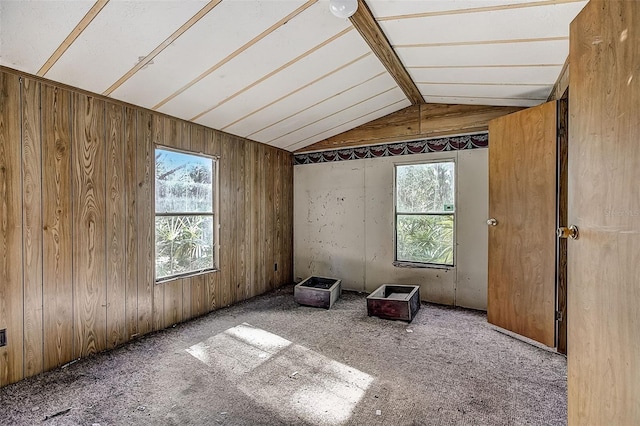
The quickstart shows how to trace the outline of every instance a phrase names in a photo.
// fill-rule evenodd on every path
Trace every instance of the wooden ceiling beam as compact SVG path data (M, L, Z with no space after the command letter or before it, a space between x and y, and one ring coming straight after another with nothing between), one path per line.
M503 106L432 104L413 105L350 130L297 150L296 153L327 150L392 142L414 140L443 136L451 136L488 130L488 122L495 118L521 110L521 107Z
M424 100L419 90L400 60L387 38L378 24L369 8L364 0L358 0L358 8L354 15L349 18L352 24L371 48L374 53L382 63L412 104L415 105L424 103Z

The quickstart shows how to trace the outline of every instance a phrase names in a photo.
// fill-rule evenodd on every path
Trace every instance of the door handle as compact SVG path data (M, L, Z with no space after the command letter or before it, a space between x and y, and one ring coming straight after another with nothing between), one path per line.
M492 226L497 226L498 222L495 218L491 218L486 221L487 225Z
M559 227L556 232L558 237L559 238L563 238L565 239L570 238L576 240L579 238L579 230L577 226L573 225L572 225L568 227Z

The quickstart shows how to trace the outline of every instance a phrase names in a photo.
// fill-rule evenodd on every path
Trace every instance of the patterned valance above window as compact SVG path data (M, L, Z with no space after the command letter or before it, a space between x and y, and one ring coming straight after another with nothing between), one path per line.
M294 158L294 165L299 165L339 161L417 154L480 148L486 148L488 145L488 133L482 133L478 134L439 138L405 142L400 142L334 150L297 154Z

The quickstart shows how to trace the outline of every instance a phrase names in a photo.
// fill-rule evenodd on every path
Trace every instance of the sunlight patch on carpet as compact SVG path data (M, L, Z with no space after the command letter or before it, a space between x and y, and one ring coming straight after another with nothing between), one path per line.
M373 382L373 377L348 365L341 363L300 345L295 344L279 336L248 324L243 323L190 347L186 351L209 367L210 371L220 374L236 385L239 390L257 402L271 409L286 421L295 421L291 413L312 424L343 424L348 422L355 408Z

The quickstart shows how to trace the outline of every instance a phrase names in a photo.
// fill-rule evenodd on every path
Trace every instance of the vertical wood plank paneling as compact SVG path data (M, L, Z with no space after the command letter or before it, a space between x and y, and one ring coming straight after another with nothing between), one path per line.
M256 247L257 255L257 266L258 294L264 293L268 289L267 284L265 264L265 259L267 239L266 232L266 211L268 207L266 193L265 154L267 147L259 144L257 154L257 170L258 194L256 194L259 200L259 208L257 225L259 230L259 240Z
M184 131L190 132L190 147L192 152L201 154L205 154L205 135L204 128L198 125L188 126Z
M179 135L176 146L180 149L193 152L199 152L194 150L192 146L192 134L191 130L192 126L189 122L184 121L180 121L179 126Z
M105 108L104 101L76 92L73 96L74 107L72 160L74 201L73 210L74 238L73 244L74 260L73 272L74 292L74 316L75 340L74 355L79 358L106 349L106 281L105 264L106 256L105 221Z
M286 151L283 156L283 179L284 183L283 194L283 231L284 263L285 267L283 274L284 284L289 284L293 282L293 259L292 252L293 230L293 204L292 200L293 196L292 167L293 162L292 155Z
M292 166L290 153L180 120L62 88L30 78L21 90L18 74L0 71L0 248L0 328L8 328L8 345L0 349L0 386L127 341L144 334L254 296L288 281L292 268ZM155 285L154 143L218 157L219 236L218 271Z
M221 139L220 180L220 209L220 277L219 294L220 306L228 306L230 303L231 256L230 255L232 222L230 209L231 205L231 147L227 135L223 135Z
M181 133L180 135L181 128L180 124L177 119L172 118L164 116L158 118L163 121L164 127L164 133L162 142L164 145L176 148L182 148Z
M253 276L254 272L253 263L254 265L253 250L253 187L253 175L254 165L253 148L254 144L250 143L245 143L244 147L245 153L244 157L245 189L244 193L245 225L245 240L247 268L246 277L246 291L247 297L253 297L255 294L253 284L254 280Z
M164 295L164 308L163 312L164 316L163 321L163 328L169 327L177 323L182 321L183 310L182 306L183 298L183 279L179 279L157 285L156 287L165 286Z
M287 207L286 192L286 160L288 156L287 152L281 150L279 153L279 172L278 172L280 183L279 203L280 207L278 215L280 235L279 240L279 247L278 254L279 262L282 266L282 269L279 268L278 283L278 287L288 283L286 276L287 269L286 254L286 237L287 233L286 228L286 211Z
M23 305L22 266L22 214L21 173L20 82L17 76L3 73L0 77L0 284L0 328L7 329L7 345L0 348L0 386L15 382L23 378Z
M268 188L271 184L268 180L268 173L269 165L267 161L269 153L269 147L263 145L260 150L260 170L259 168L261 191L260 199L261 203L260 220L261 234L260 249L260 269L261 293L269 290L269 279L271 267L267 267L269 261L268 257L269 231L267 225L269 217L268 210L270 209L268 193Z
M261 202L261 182L259 172L259 166L261 162L260 155L260 145L256 144L251 144L251 226L252 229L251 242L252 263L251 268L252 271L251 276L251 294L254 296L261 293L261 279L259 266L262 262L260 247L262 246L261 239L261 211L262 207Z
M264 251L264 258L266 273L266 282L267 290L271 290L275 287L274 282L274 205L274 178L273 162L275 149L271 147L265 147L265 168L265 196L266 200L265 219L264 226L266 231Z
M72 203L71 158L71 93L63 89L43 84L42 89L42 167L43 191L43 281L44 352L44 369L48 370L62 365L73 359L73 296L72 273L72 224L71 217Z
M166 146L165 139L165 132L169 133L171 130L167 124L165 127L166 121L166 117L157 114L152 115L152 138L153 144L150 148L152 155L151 174L151 178L154 182L151 187L155 184L155 149L157 144ZM151 288L153 299L153 330L161 330L164 326L164 310L165 304L164 300L165 290L165 285L161 284L156 284L154 279L152 279ZM151 232L153 240L155 232L155 196L154 192L149 201L149 207L146 209L151 216L152 227ZM155 272L155 247L152 248L154 267ZM155 277L155 273L151 276Z
M107 270L107 347L114 347L128 340L125 327L126 317L126 310L125 257L126 244L125 229L127 225L127 218L125 200L125 150L124 133L125 129L124 116L124 108L120 105L109 103L106 108L107 143L106 162L107 166L106 175L106 186L107 202L106 206Z
M184 278L163 283L155 286L157 288L164 287L164 327L168 327L182 321L183 316L183 287L190 287L191 278ZM164 127L164 132L162 141L164 145L182 150L189 151L191 147L190 140L190 131L185 127L183 122L167 117L163 117Z
M226 200L228 199L228 187L226 183L227 171L226 163L227 153L225 150L227 145L223 135L217 134L218 146L218 155L219 159L218 164L218 194L219 198L218 213L218 221L219 225L218 236L218 274L215 298L217 302L217 308L225 307L225 294L227 285L225 280L228 261L226 254L226 247L227 243L226 236L228 225L226 222L228 205Z
M181 298L182 313L181 313L183 321L191 318L194 316L191 302L192 296L192 288L194 285L197 286L199 285L198 277L191 277L188 282L183 282Z
M274 247L274 280L275 286L279 287L281 284L281 279L283 263L282 261L283 257L282 218L282 187L283 183L282 174L282 151L276 149L273 162L274 174L274 232L275 236Z
M182 320L186 320L192 317L191 299L192 287L195 283L196 287L199 283L199 279L195 279L191 277L188 277L181 280L182 289L181 290L181 306L182 310L181 314ZM199 151L195 149L194 150L192 141L193 137L192 132L192 127L187 121L181 121L179 124L180 130L178 139L175 146L186 151L197 152Z
M209 155L220 158L222 154L222 134L214 130L205 127L205 152Z
M152 328L154 331L161 330L164 326L164 306L165 308L164 300L165 286L161 285L153 284L152 290L153 296L153 319Z
M138 188L137 169L137 109L125 107L125 131L124 135L125 153L124 175L126 228L125 232L126 236L125 277L125 292L126 296L125 315L127 341L138 335L138 230L136 197Z
M283 269L280 277L282 286L288 284L292 281L289 275L288 246L288 237L290 234L289 228L288 209L290 208L288 204L288 174L287 170L290 157L289 153L283 151L282 156L281 175L282 173L282 196L281 200L282 205L281 209L282 233L282 257Z
M234 176L236 189L236 206L235 210L236 226L236 264L235 283L236 301L247 299L247 259L245 229L245 208L244 187L245 183L244 176L244 150L245 140L238 138L234 138L234 147L236 154L236 159L235 172Z
M207 275L205 281L205 301L206 309L209 311L215 310L221 304L218 297L220 285L220 271L215 272ZM204 128L204 145L203 152L208 155L219 157L220 153L220 134L208 128ZM219 217L215 217L214 224L219 222ZM219 181L218 184L214 191L218 191L220 187ZM219 168L220 163L217 160L215 167ZM219 269L220 266L218 262L215 267ZM214 199L218 197L218 194L214 194ZM216 252L218 252L218 248L216 248Z
M138 273L137 286L138 302L137 306L138 322L138 334L145 334L153 329L154 309L154 270L155 266L153 240L154 225L153 178L153 164L154 154L152 141L153 121L153 115L141 109L138 113L137 128L137 168L136 172L137 180L136 200L137 224L137 232L138 236L137 243Z
M284 210L286 221L286 241L285 245L287 274L285 278L287 283L293 282L293 226L293 214L294 208L293 189L293 154L287 152L284 173L286 181L285 193L286 203L286 207Z
M185 312L185 319L199 316L209 311L206 298L207 282L211 273L200 275L189 278L191 282L190 286L186 286L183 290L184 294L183 308L183 312ZM187 315L186 305L190 307Z
M205 302L206 294L206 284L207 274L191 277L189 283L184 283L183 290L183 311L186 319L202 315L208 310ZM183 134L190 130L190 148L193 152L205 154L205 136L203 128L194 124L193 126L183 128Z
M229 152L227 159L228 166L229 197L227 201L228 205L228 213L227 220L230 226L229 230L227 250L229 261L227 271L228 275L229 297L227 305L235 303L236 299L237 276L238 254L237 248L238 244L238 229L237 204L238 200L237 195L237 153L236 139L232 136L226 135Z
M274 149L272 155L273 183L273 217L272 221L273 245L272 261L273 265L272 269L274 288L280 287L281 266L282 242L282 226L281 217L282 209L281 205L282 177L281 175L282 171L281 167L282 155L282 151L278 149ZM277 271L275 265L278 264Z
M162 313L158 312L162 319L158 328L165 328L182 321L183 286L191 283L190 277L185 279L174 280L155 285L154 293L157 295L159 301L160 294L162 294ZM182 124L173 118L158 115L158 119L162 124L164 131L156 133L155 143L182 150L189 150L191 146L189 138L189 134L185 135L182 134Z
M244 225L245 229L244 242L244 256L245 280L244 284L245 298L250 298L254 296L252 283L253 279L252 238L251 214L252 210L252 185L253 181L251 172L252 168L252 147L254 144L247 141L244 145L244 152L243 156L244 160L244 215Z
M41 144L40 111L41 93L40 82L24 78L22 86L22 152L23 230L22 234L23 250L24 326L24 377L30 377L43 371L43 320L42 313L42 215Z
M288 277L292 282L294 273L293 269L294 267L293 261L294 257L293 233L294 231L294 195L293 197L294 189L294 178L293 165L294 163L293 154L289 154L287 169L287 189L288 207L286 211L287 212L288 226L288 239L287 244L288 252L287 263L289 267Z

